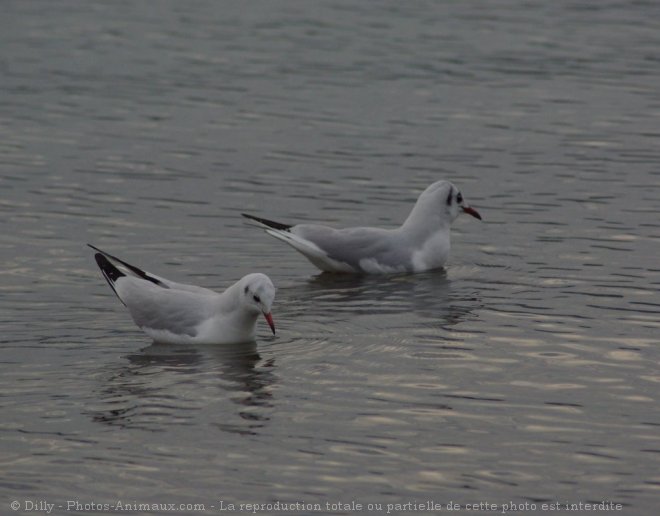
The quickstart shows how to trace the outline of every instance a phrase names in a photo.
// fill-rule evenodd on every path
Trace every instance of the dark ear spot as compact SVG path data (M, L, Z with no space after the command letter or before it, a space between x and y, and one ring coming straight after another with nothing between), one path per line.
M447 206L451 206L453 198L453 189L450 189L446 202Z

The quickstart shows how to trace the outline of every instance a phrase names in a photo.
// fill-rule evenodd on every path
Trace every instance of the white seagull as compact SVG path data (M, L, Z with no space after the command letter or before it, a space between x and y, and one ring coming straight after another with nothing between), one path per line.
M443 267L448 258L450 249L450 225L462 211L480 220L480 214L466 203L459 189L450 182L444 180L433 183L421 194L407 219L400 227L393 229L358 227L339 229L313 224L288 225L247 214L242 215L255 222L269 234L287 243L306 257L310 262L323 271L349 273L387 273L420 272Z
M144 271L89 244L96 252L95 259L109 285L123 304L127 307L135 323L156 342L181 344L200 343L228 344L254 341L258 315L262 313L275 335L275 329L271 309L276 290L268 276L260 273L247 274L221 294L205 288L192 285L177 283Z

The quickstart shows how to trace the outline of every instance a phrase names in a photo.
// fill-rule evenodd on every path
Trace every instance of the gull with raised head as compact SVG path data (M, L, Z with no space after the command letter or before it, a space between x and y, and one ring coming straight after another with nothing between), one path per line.
M275 329L271 309L276 290L268 276L260 273L248 274L220 294L202 287L174 282L144 271L89 244L96 252L95 259L104 277L121 302L127 307L135 323L156 342L181 344L190 343L205 343L228 344L254 341L257 316L263 315L275 335Z
M392 229L365 227L356 227L336 229L327 226L312 224L289 225L247 214L242 214L271 235L287 243L306 257L310 262L323 271L349 273L388 273L421 272L443 267L448 259L450 248L450 225L460 213L466 213L480 220L481 216L476 210L468 205L459 189L450 182L442 180L434 183L422 192L408 217L400 227Z

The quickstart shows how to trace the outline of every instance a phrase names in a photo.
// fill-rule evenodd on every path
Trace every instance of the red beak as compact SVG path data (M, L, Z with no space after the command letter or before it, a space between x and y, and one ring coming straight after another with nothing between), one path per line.
M270 313L264 313L264 316L266 320L272 331L273 335L275 335L275 327L274 322L272 316L273 315L269 312Z
M462 208L464 212L480 220L482 220L482 219L481 215L473 208L468 206Z

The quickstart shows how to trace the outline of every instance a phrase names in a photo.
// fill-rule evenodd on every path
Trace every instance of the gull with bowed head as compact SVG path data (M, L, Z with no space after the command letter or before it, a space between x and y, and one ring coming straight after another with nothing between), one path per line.
M242 214L271 235L285 242L302 254L313 264L323 271L343 273L388 273L421 272L439 268L445 265L450 251L450 226L460 213L466 213L480 220L480 214L466 202L460 190L450 182L442 180L432 184L422 192L408 217L400 227L393 229L366 227L355 227L339 229L313 224L288 225L247 214Z
M248 274L220 294L206 288L174 282L144 271L89 244L96 252L95 259L104 277L121 302L127 307L135 323L156 342L181 344L198 343L228 344L254 341L255 327L259 314L264 316L274 334L275 328L270 309L275 296L275 288L268 276L260 273Z

